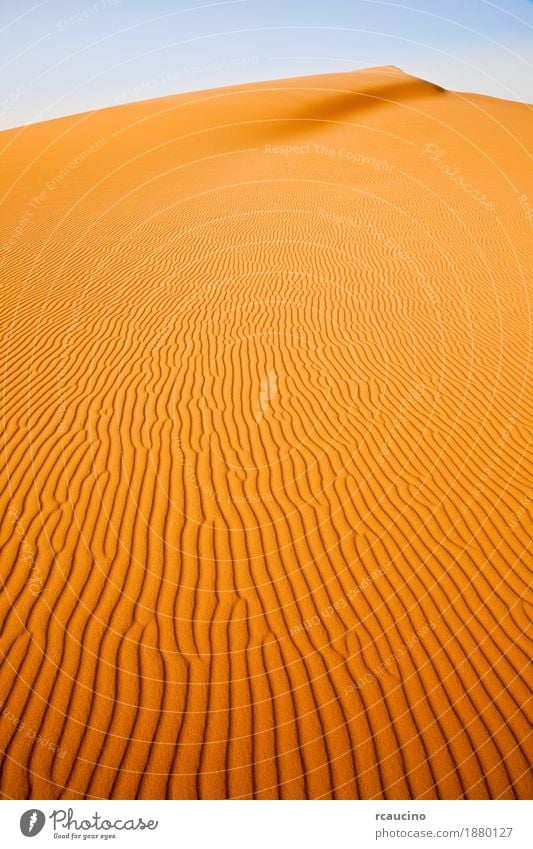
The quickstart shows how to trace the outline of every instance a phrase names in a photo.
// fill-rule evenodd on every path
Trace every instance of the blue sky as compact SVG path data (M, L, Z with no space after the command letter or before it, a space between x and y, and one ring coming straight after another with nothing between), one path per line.
M0 41L2 72L0 76L0 129L129 101L243 82L356 69L373 65L394 64L413 74L456 90L479 92L514 100L533 101L533 3L529 0L404 0L217 0L45 0L2 0L0 7Z

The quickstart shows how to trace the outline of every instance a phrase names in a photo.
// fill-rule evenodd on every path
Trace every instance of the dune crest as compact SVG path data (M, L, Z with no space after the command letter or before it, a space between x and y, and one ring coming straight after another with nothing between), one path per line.
M447 91L390 67L181 94L51 121L1 133L3 419L0 621L0 791L4 798L529 798L527 741L531 720L525 671L530 653L531 410L530 249L533 188L527 181L531 132L528 106Z

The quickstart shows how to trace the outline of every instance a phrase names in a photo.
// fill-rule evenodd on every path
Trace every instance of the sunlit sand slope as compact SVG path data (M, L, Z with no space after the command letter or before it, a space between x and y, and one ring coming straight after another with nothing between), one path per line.
M532 212L530 108L481 96L455 94L389 67L186 94L55 120L0 134L2 183L2 420L0 648L0 791L4 798L514 798L532 794L528 768L531 552L531 288L529 282Z

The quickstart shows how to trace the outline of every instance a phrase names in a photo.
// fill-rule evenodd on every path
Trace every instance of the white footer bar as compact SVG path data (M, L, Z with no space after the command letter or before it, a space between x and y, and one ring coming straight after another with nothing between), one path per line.
M2 827L0 844L8 849L21 846L35 848L76 844L85 846L140 847L199 849L366 849L370 847L393 847L409 849L430 849L458 847L496 847L500 849L529 849L533 848L532 803L524 801L434 801L412 802L342 801L266 801L255 803L247 801L45 801L1 801Z

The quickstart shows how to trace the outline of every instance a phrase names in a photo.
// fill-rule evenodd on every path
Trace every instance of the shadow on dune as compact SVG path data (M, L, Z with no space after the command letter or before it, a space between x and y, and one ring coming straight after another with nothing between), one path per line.
M408 101L426 98L446 93L445 89L435 84L414 78L409 78L396 83L372 86L366 91L348 91L318 98L314 102L308 104L280 126L280 135L287 137L300 134L302 130L301 121L310 121L307 129L312 132L314 123L317 130L321 122L333 122L359 118L363 113L392 106L400 106Z

